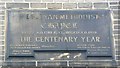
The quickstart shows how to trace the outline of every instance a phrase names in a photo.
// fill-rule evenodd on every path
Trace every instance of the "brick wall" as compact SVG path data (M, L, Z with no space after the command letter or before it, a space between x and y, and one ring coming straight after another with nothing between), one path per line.
M114 35L113 33L114 36L113 37L115 42L114 43L114 44L116 48L115 51L116 49L116 59L118 62L119 67L120 65L120 37L119 39L120 35L120 18L118 14L120 10L118 7L120 7L120 2L119 2L120 0L0 0L0 64L1 66L3 61L4 63L5 46L4 48L5 43L4 45L5 41L5 10L8 9L61 9L65 10L74 9L85 9L83 10L88 9L110 9L113 13L113 31Z

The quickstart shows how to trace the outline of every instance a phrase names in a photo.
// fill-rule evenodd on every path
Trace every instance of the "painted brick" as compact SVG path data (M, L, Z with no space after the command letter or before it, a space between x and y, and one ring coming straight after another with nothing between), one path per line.
M4 55L4 51L0 51L0 55ZM1 62L1 64L2 64L2 63Z
M5 6L4 5L0 5L0 10L3 10L5 9ZM2 11L0 11L0 12L1 12Z
M119 39L118 41L117 39L115 42L116 45L119 45L120 43ZM120 33L119 32L119 34L120 34Z
M0 45L4 45L4 41L0 41ZM0 32L1 32L1 31L0 30ZM1 34L0 33L0 35L1 35Z
M113 13L116 15L118 15L118 12L120 12L120 10L113 10Z
M105 1L107 0L85 0L85 2L100 2Z
M120 34L120 30L114 30L113 33L116 34Z
M0 45L0 51L4 50L3 49ZM1 58L0 57L0 59L1 59Z
M0 9L4 10L6 8L4 6L0 6Z
M4 21L0 21L0 25L4 25Z
M0 31L0 35L4 35L4 31ZM2 42L0 40L0 45L2 45Z
M0 16L0 20L4 20L4 16Z
M29 4L27 3L7 3L7 8L29 8Z
M54 0L54 2L69 2L69 0Z
M119 55L120 55L120 51L116 51L116 54Z
M4 30L4 26L0 26L0 31ZM2 35L0 39L3 40L4 39Z
M31 8L46 8L46 3L31 3Z
M5 1L3 2L8 1L13 1L11 0L0 0L1 1Z
M6 13L4 11L0 11L0 15L4 15Z
M0 3L0 5L4 5L6 3Z
M120 56L117 56L116 59L119 60L120 60Z
M81 3L86 1L84 0L69 0L69 2L75 3L80 2Z
M92 8L92 3L79 3L78 6L80 8Z
M106 0L109 1L120 1L120 0Z
M63 6L64 9L72 9L77 8L77 4L75 3L64 3Z
M0 60L4 60L4 57L2 56L0 56Z
M61 9L62 7L62 3L48 3L47 5L48 9Z
M5 38L2 36L0 36L0 40L3 40ZM0 29L1 31L1 26Z
M114 21L113 23L115 24L119 24L118 21Z
M111 9L118 9L119 6L110 6Z
M42 2L53 2L53 0L42 0Z
M120 19L119 15L113 15L113 18L116 19Z
M70 0L68 1L73 3L74 1L74 3L77 2L84 2L84 0Z
M108 3L94 3L94 8L108 8Z
M13 0L16 2L23 2L23 0Z
M120 3L118 2L110 2L110 5L118 5Z
M41 2L41 0L24 0L27 2Z
M120 37L118 35L114 35L114 38L117 39Z

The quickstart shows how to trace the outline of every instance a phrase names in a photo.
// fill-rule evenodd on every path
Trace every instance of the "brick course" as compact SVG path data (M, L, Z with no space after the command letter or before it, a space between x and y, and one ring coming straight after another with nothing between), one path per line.
M29 4L27 3L7 3L7 8L10 8L8 9L13 8L29 8Z
M31 8L46 8L46 3L31 3Z
M62 3L48 3L47 6L48 9L62 9Z
M64 9L73 9L77 8L77 4L75 3L64 3L63 6Z

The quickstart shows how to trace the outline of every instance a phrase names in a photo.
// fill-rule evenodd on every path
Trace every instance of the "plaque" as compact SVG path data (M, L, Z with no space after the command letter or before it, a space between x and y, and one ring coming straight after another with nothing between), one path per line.
M80 56L79 60L88 60L89 57L106 57L113 58L113 52L112 33L112 26L111 15L110 10L8 10L7 13L6 33L6 60L10 60L10 58L17 57L33 57L36 61L36 59L41 60L43 59L50 60L48 59L53 60L57 59L62 60L60 58L67 55L67 56L68 57L63 59L73 60L75 58ZM40 53L49 53L45 55L44 56L39 54ZM51 54L53 53L58 53L56 54ZM46 56L47 58L44 57Z

